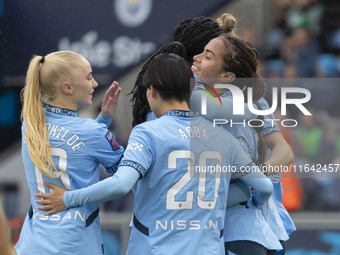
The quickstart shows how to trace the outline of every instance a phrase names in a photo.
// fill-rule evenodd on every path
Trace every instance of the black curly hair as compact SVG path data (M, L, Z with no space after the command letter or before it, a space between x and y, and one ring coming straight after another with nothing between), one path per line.
M133 120L132 125L133 127L145 121L150 110L150 107L146 98L146 89L143 85L142 81L144 74L150 63L157 55L165 53L170 53L178 55L185 59L188 63L189 67L192 64L194 56L201 53L208 42L212 39L219 36L222 32L218 23L210 18L204 17L197 17L184 20L177 25L173 33L172 42L168 43L164 45L148 59L137 76L137 79L132 90L129 94L133 94L131 99Z

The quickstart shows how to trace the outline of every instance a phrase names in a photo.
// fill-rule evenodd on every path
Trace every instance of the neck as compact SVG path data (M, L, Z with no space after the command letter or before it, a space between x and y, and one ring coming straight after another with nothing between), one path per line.
M78 110L76 106L76 105L69 103L71 102L67 102L60 100L50 100L48 103L49 105L57 107L71 110L76 111Z
M154 112L157 118L161 117L163 115L168 111L173 110L179 110L190 111L188 104L186 101L180 101L182 102L177 101L173 100L175 101L167 101L160 105L160 107L156 110Z

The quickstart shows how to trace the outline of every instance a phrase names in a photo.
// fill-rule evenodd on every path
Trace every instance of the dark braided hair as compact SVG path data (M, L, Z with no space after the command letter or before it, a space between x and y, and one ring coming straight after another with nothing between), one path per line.
M258 52L247 42L237 37L226 35L222 35L221 37L226 48L224 56L224 70L234 73L236 77L234 84L242 89L245 86L253 88L253 99L258 100L265 95L266 88L263 79L257 74L258 56Z
M166 53L172 53L180 56L187 61L188 57L185 47L181 43L177 42L171 42L164 45L155 52L146 62L143 66L137 77L135 84L132 90L129 94L132 94L132 99L130 100L132 103L132 110L133 120L132 125L133 127L137 125L146 121L147 115L151 110L149 104L147 100L146 95L147 88L143 84L143 77L146 71L149 66L158 55Z
M184 20L177 25L173 33L173 41L177 41L181 43L186 47L188 55L189 63L191 64L194 56L203 52L204 48L209 42L211 40L219 36L222 32L218 23L210 18L204 17L194 17L196 18L191 18Z
M246 86L247 87L253 87L253 100L258 100L265 95L266 87L264 82L262 78L257 74L258 56L258 52L247 42L240 38L224 34L220 36L225 46L224 57L223 55L224 63L224 70L234 73L236 77L232 83L242 89ZM264 140L260 130L255 129L258 135L258 163L261 164L265 161L266 153L266 148ZM247 90L244 90L244 95L245 101L247 101Z
M202 17L197 17L195 18L191 18L184 20L177 25L173 33L172 43L168 43L163 46L149 58L142 68L138 75L134 86L132 90L129 94L133 94L131 99L133 120L132 125L133 127L141 123L146 121L147 115L151 110L146 98L146 88L142 85L142 81L145 71L148 67L151 60L152 60L158 55L164 53L172 53L180 56L183 58L191 65L195 55L202 53L207 43L212 39L217 37L222 33L218 23L210 18Z

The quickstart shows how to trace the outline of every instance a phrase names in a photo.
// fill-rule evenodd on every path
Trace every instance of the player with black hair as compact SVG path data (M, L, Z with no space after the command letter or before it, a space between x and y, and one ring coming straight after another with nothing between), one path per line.
M257 67L257 52L251 45L239 38L226 35L222 35L209 42L202 53L194 57L194 62L192 67L192 71L200 80L209 82L209 79L214 78L214 82L230 84L239 87L246 95L247 88L251 87L253 90L253 100L260 100L261 104L265 104L262 98L265 92L265 85L263 81L256 73ZM225 233L224 237L226 246L226 254L230 252L241 255L247 255L251 250L251 254L258 255L276 254L276 250L282 250L281 244L262 214L261 210L254 205L252 198L247 203L234 205L227 208L225 220L225 228L229 230ZM263 138L259 128L255 129L249 126L233 124L223 126L237 138L244 149L248 154L260 164L264 164L266 147L263 141ZM224 89L219 89L218 93L223 97L232 96L231 92ZM264 122L272 120L272 116L264 116ZM276 208L271 208L270 213L273 213ZM280 217L276 219L282 223ZM253 188L249 186L249 191ZM273 129L277 129L277 125Z

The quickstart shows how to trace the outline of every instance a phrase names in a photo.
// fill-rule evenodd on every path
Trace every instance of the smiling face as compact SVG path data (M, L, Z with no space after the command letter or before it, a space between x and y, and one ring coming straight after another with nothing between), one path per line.
M98 85L92 75L92 69L88 61L83 58L82 58L75 76L73 84L73 98L77 109L87 106L92 104L92 99L94 90Z
M203 53L202 53L193 57L194 61L191 69L194 74L201 80L207 78L221 78L225 76L227 72L223 70L223 66L224 62L223 57L223 51L225 47L221 38L213 38L205 47Z

